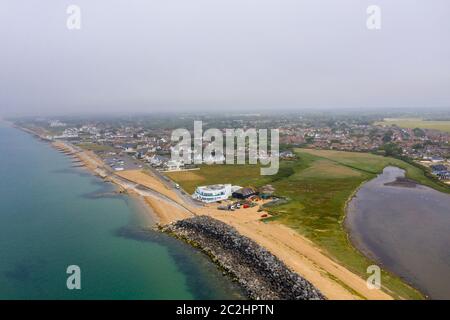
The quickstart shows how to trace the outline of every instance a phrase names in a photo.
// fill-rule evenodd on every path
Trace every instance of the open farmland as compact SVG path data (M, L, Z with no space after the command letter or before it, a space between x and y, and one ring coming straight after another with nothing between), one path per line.
M415 128L430 129L437 130L450 133L450 121L431 121L425 120L418 118L387 118L382 121L375 124L382 125L396 125L402 128L409 128L413 129Z

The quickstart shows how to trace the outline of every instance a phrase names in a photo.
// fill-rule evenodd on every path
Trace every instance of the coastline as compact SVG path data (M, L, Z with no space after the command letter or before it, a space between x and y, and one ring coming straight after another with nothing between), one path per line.
M222 272L201 253L187 245L154 229L154 224L141 198L118 192L116 186L95 176L64 154L56 151L50 144L39 140L30 135L0 123L2 143L7 153L2 159L2 209L1 228L3 237L9 241L4 244L2 252L0 283L0 297L4 299L24 299L31 300L54 299L60 300L91 299L131 300L176 299L186 300L197 299L245 299L239 286L223 276ZM66 289L66 267L73 264L80 266L89 275L82 280L82 290L75 292ZM27 270L34 270L31 275Z
M160 213L163 211L157 209L159 207L150 205L150 200L141 194L131 185L125 181L114 176L114 173L109 173L102 160L98 158L95 154L82 150L77 150L72 146L65 142L57 141L50 144L57 150L69 156L74 157L80 161L85 169L92 174L101 178L106 182L114 183L119 193L125 193L136 200L140 202L155 223L157 225L164 224L171 219L167 219L167 213Z
M252 240L270 252L288 266L288 268L307 280L319 290L329 299L393 299L390 295L380 290L369 290L366 285L365 280L336 262L321 251L316 245L293 230L279 223L262 221L256 207L253 213L249 208L245 215L231 215L211 207L204 207L196 208L186 203L180 203L183 201L178 194L162 189L167 187L155 176L145 175L146 181L142 181L143 176L131 171L132 176L128 176L122 172L119 174L108 169L105 163L92 152L78 149L69 143L61 141L51 143L56 149L76 159L93 174L98 175L106 181L114 183L119 188L119 192L123 192L135 195L144 200L147 205L148 211L157 222L159 226L164 226L174 222L198 215L208 215L234 228L242 235ZM33 134L42 138L38 133Z
M347 213L348 207L350 203L356 196L356 195L358 192L363 186L364 185L372 179L369 179L362 181L357 188L353 191L349 197L345 202L344 207L344 214L340 222L339 223L345 227L345 222L347 217ZM348 236L350 235L348 231L346 230Z
M265 249L250 239L240 234L232 227L216 219L205 215L178 221L164 227L162 231L170 234L201 250L207 255L226 273L236 280L251 299L258 300L324 300L324 296L309 282L289 269L285 264Z

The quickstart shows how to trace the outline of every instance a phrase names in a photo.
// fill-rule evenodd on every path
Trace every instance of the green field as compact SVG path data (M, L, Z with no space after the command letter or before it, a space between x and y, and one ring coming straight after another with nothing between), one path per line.
M245 186L259 186L269 183L276 187L276 194L289 198L289 202L269 209L274 219L287 225L304 235L320 246L330 256L362 276L366 277L366 267L372 263L355 249L350 243L342 223L345 216L345 208L347 201L362 183L373 178L387 166L392 165L405 169L408 177L421 183L449 193L450 188L443 187L425 176L422 170L400 160L366 153L345 152L322 150L296 149L298 160L281 162L280 171L276 176L259 176L259 165L226 165L202 166L199 171L177 172L169 173L168 176L181 185L187 192L192 193L197 185L221 183L229 183ZM402 282L399 278L384 271L383 276L383 288L399 298L414 299L422 298L421 294Z
M202 165L200 170L185 171L177 172L167 172L166 175L181 185L185 191L192 194L197 186L215 184L230 183L244 187L249 186L260 186L273 181L273 177L260 175L260 167L256 165ZM278 177L281 172L279 172Z
M388 118L383 121L375 124L380 125L396 125L402 128L408 128L412 129L417 128L428 129L432 129L450 133L450 121L433 121L423 120L419 118Z

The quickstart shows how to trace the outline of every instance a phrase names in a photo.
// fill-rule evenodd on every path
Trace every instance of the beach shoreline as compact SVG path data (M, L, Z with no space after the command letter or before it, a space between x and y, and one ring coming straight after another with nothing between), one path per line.
M280 260L261 246L238 232L231 226L209 216L204 215L178 221L163 227L162 231L170 234L201 250L213 260L224 272L237 281L251 299L258 300L323 300L324 296L308 281L292 271Z
M381 300L394 298L382 290L372 290L367 287L366 281L329 257L319 248L309 240L288 227L276 222L266 222L261 219L261 213L257 211L258 207L246 209L245 214L224 212L212 206L195 207L188 203L177 193L169 188L156 176L136 170L113 172L94 152L80 149L65 141L50 141L54 148L78 161L90 172L106 181L114 183L118 188L118 192L132 194L143 200L147 206L149 215L156 221L158 226L162 227L181 220L194 217L198 215L208 215L234 228L242 235L252 240L270 252L284 263L293 271L308 281L324 294L327 299L336 300L370 299Z

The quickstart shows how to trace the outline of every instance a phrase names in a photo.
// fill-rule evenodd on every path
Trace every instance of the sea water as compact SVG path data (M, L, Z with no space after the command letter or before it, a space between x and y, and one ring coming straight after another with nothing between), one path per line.
M241 290L229 279L204 255L188 245L157 231L152 230L148 212L143 209L141 204L128 196L115 193L115 187L92 175L83 168L76 168L70 157L52 148L50 144L42 141L16 128L0 123L0 299L226 299L243 297ZM77 265L81 271L81 290L69 290L66 283L69 276L66 272L69 265Z

